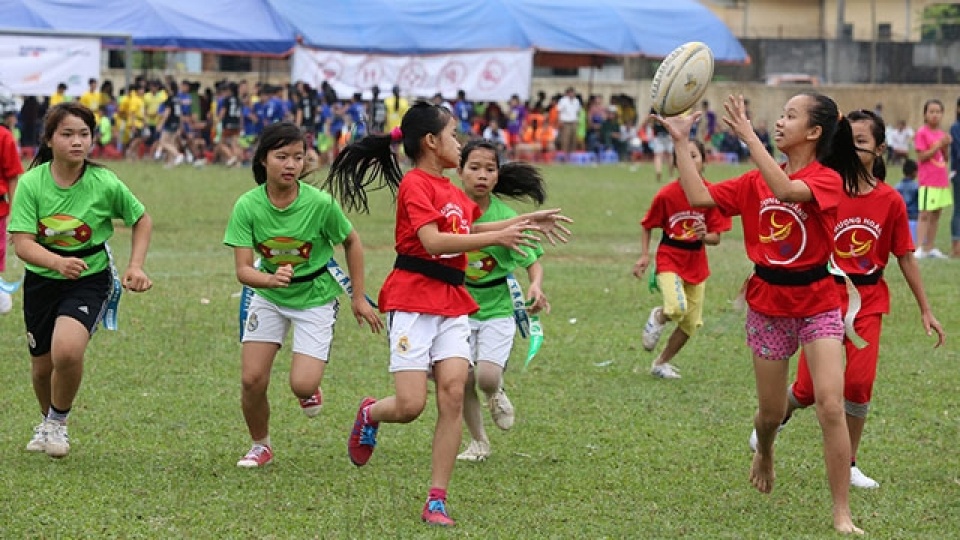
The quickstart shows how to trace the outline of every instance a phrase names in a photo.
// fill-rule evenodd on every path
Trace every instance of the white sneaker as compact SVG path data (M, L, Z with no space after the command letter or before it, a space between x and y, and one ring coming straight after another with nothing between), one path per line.
M0 291L0 314L5 314L9 313L12 309L13 305L11 295L5 292Z
M856 466L852 466L850 472L850 485L856 487L866 489L874 489L879 488L880 484L873 479L867 476Z
M180 155L177 155L173 162L174 166L178 166L182 164L184 161L184 155L182 154L178 154Z
M34 427L34 431L32 439L28 443L25 448L28 452L46 452L46 440L44 432L44 422L42 422Z
M917 247L915 251L915 258L918 259L922 259L927 257L929 252L925 252L921 247Z
M494 423L502 430L509 430L514 423L515 417L514 407L506 395L502 388L490 398L488 402L488 406Z
M478 462L486 460L491 454L489 443L475 440L471 440L471 441L465 450L457 456L457 460L463 461Z
M937 248L934 248L924 254L926 258L939 259L948 259L949 257L943 253Z
M644 349L651 352L656 346L666 325L658 323L658 318L663 309L659 306L652 309L650 313L647 321L643 329L642 338L642 344Z
M662 364L653 365L650 372L654 377L666 379L680 379L681 377L679 369L669 363Z
M43 427L45 442L45 451L48 456L55 458L60 458L64 457L69 453L70 447L67 426L66 424L52 420L45 420Z

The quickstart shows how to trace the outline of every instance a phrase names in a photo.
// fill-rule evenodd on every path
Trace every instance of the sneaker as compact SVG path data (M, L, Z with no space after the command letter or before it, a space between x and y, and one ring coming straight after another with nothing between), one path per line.
M940 259L946 259L949 257L943 253L937 248L934 248L929 251L925 253L925 258Z
M494 423L502 430L509 430L514 423L515 417L513 406L502 388L488 400L488 406Z
M927 257L929 252L925 252L921 247L917 247L915 251L915 258L918 259L922 259Z
M302 411L307 417L312 418L318 415L322 408L322 391L319 387L316 392L309 398L305 399L298 399Z
M11 295L5 292L0 291L0 314L7 314L12 310L13 304L12 300Z
M268 446L258 444L254 444L244 457L242 457L237 463L237 467L248 468L256 468L265 466L272 462L273 456L272 449Z
M651 368L650 372L654 377L666 379L677 379L681 378L678 368L669 363L655 365Z
M69 452L70 448L67 425L58 421L46 420L43 425L43 436L45 440L45 451L48 456L55 458L61 458L66 456Z
M867 476L856 466L852 466L850 472L850 485L858 488L869 489L874 489L879 488L880 484L873 479Z
M642 344L644 349L651 352L656 346L666 325L658 322L658 318L663 309L659 306L652 309L643 330L642 337Z
M446 526L454 526L456 522L448 516L445 506L445 501L437 499L427 501L422 512L422 518L423 522L433 525Z
M457 460L463 461L476 462L485 461L491 454L489 443L475 440L471 440L466 449L457 456Z
M46 440L44 432L44 422L42 422L34 427L34 433L32 438L28 443L25 448L28 452L46 452Z
M361 401L356 417L354 426L348 439L348 454L352 463L358 467L363 466L368 462L376 446L376 436L378 428L378 422L369 422L367 408L376 402L375 398L367 397Z
M174 160L173 163L174 166L178 166L182 164L184 161L184 155L182 154L178 154Z

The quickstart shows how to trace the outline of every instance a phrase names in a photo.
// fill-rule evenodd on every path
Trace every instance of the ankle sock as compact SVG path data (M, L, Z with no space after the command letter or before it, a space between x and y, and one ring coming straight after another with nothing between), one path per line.
M70 410L69 408L65 410L60 410L51 405L47 415L45 419L56 421L60 423L66 423Z
M270 437L268 436L259 440L255 440L252 442L256 445L265 446L263 447L271 448L271 444Z

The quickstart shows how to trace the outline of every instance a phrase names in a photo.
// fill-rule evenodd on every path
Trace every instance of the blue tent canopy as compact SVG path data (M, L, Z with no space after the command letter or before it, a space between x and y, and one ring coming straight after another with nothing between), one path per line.
M292 49L297 31L285 18L279 16L265 0L108 0L0 0L0 27L21 30L51 30L65 32L128 34L132 35L134 45L140 48L200 50L236 54L285 55ZM111 40L104 40L109 45L118 44Z
M304 2L300 0L266 0L275 10L295 23L305 46L328 50L397 54L422 54L497 49L533 49L541 51L619 56L664 57L677 46L688 41L703 41L712 49L718 61L745 62L750 60L735 36L708 8L693 0L495 0L459 3L430 0L328 0L322 2Z

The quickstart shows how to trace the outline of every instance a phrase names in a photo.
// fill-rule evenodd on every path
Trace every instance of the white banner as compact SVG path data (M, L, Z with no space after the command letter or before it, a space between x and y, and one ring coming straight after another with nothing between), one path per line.
M318 89L323 81L328 82L342 99L347 99L355 93L369 95L371 87L378 86L383 97L389 95L392 87L398 85L403 96L430 98L439 92L447 99L453 101L458 90L464 90L470 101L506 101L515 93L523 100L529 99L533 51L490 51L418 56L403 56L347 53L315 50L297 46L293 52L291 80L301 80Z
M63 38L51 36L22 36L0 35L0 89L18 95L32 95L41 96L54 94L58 84L62 82L68 85L67 95L76 97L87 91L89 78L100 79L101 44L98 38Z

